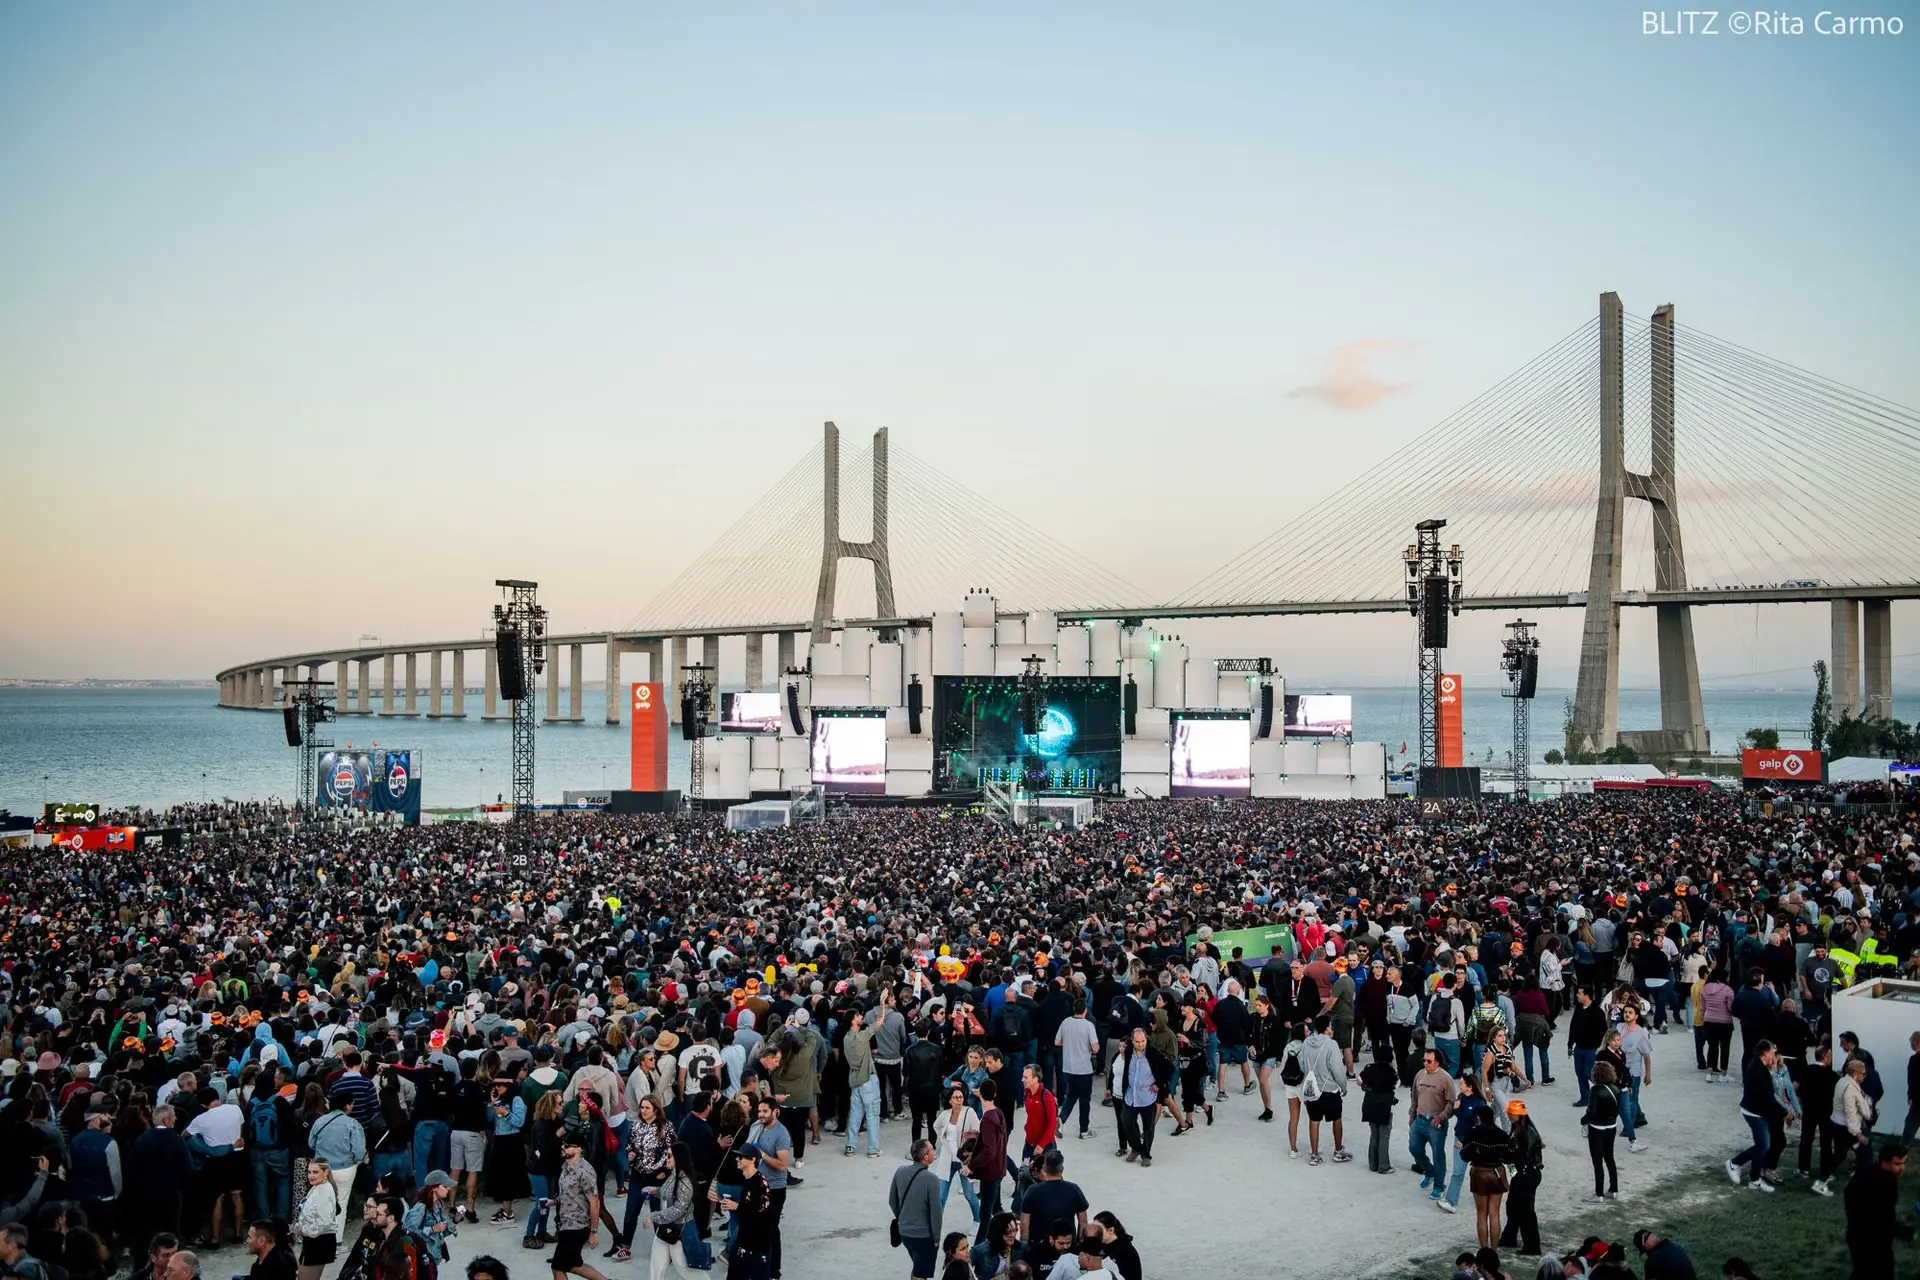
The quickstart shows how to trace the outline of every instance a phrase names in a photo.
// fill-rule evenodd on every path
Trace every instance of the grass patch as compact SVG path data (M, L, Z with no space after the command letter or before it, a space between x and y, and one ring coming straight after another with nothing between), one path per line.
M1742 1256L1764 1280L1847 1280L1851 1267L1845 1243L1844 1177L1836 1174L1832 1199L1818 1197L1809 1190L1810 1180L1791 1175L1772 1196L1733 1186L1722 1176L1688 1172L1666 1177L1647 1194L1605 1205L1581 1206L1588 1211L1562 1219L1542 1218L1542 1246L1555 1254L1570 1251L1590 1234L1625 1244L1634 1274L1641 1273L1640 1257L1631 1248L1633 1232L1647 1227L1681 1242L1703 1280L1718 1280L1725 1259ZM1460 1216L1452 1220L1466 1231L1462 1245L1384 1271L1395 1280L1442 1280L1451 1275L1452 1260L1471 1240L1471 1203L1463 1198ZM1900 1220L1912 1223L1912 1206L1920 1194L1920 1170L1911 1164L1902 1184ZM1503 1251L1512 1280L1531 1280L1535 1260ZM1915 1247L1896 1243L1896 1257L1904 1269L1916 1255Z

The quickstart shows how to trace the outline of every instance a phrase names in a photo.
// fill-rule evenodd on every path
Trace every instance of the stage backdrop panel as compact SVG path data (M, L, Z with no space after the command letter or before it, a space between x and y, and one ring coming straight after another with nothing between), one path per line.
M810 648L810 673L815 678L842 674L841 653L839 645L824 643L813 643Z
M1349 798L1357 800L1386 798L1386 785L1383 773L1366 776L1356 775L1350 779Z
M1090 647L1090 634L1086 627L1069 625L1058 629L1058 638L1055 644L1057 672L1063 676L1085 676L1091 674L1089 661Z
M817 708L827 707L836 708L864 707L872 705L868 678L864 676L843 675L821 676L816 674L812 682L812 705Z
M931 675L964 675L964 628L959 611L940 611L933 614L931 622Z
M890 772L896 769L909 772L921 772L931 774L933 769L934 751L932 740L924 735L920 737L901 737L888 739L887 758Z
M970 627L965 628L963 642L963 673L970 676L990 676L994 674L994 633L992 627Z
M1099 675L1111 674L1117 670L1122 656L1122 633L1117 621L1105 619L1087 621L1082 629L1088 633L1089 647L1090 674Z
M885 794L894 797L911 797L927 795L932 789L932 774L928 771L900 770L889 768L886 775Z
M900 643L877 642L871 646L869 664L871 697L875 706L897 707L902 705L903 685L903 653Z
M1164 744L1170 740L1170 713L1167 709L1148 706L1143 703L1137 711L1134 738L1141 741L1150 741Z
M1130 739L1122 742L1121 767L1123 775L1158 772L1164 775L1168 765L1168 748L1165 742Z
M962 609L964 624L968 629L981 628L990 628L994 625L997 608L994 598L991 594L983 592L973 592L964 597Z
M1123 785L1127 797L1133 797L1138 793L1144 793L1148 798L1163 799L1169 796L1171 788L1170 777L1163 767L1162 771L1151 773L1123 773Z
M1311 740L1294 741L1290 740L1283 743L1283 759L1282 772L1288 775L1304 775L1317 773L1318 769L1316 743Z
M1332 741L1319 741L1317 745L1316 773L1324 775L1335 774L1345 776L1351 773L1349 746L1346 742Z
M757 768L750 771L749 778L749 785L752 792L759 793L782 790L781 779L781 770Z
M1355 776L1376 777L1384 778L1386 766L1386 751L1383 743L1356 741L1350 747L1350 769Z
M723 689L742 689L746 687L746 673L747 635L721 635L714 647L718 652L714 662L716 687Z

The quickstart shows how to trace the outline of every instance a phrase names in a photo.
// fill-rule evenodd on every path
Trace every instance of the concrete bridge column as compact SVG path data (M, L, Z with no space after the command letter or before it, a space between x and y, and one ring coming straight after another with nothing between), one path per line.
M451 714L452 718L464 719L465 675L464 671L465 661L465 650L455 649L452 655L452 699Z
M574 644L569 646L569 678L570 682L567 719L576 722L582 721L583 644Z
M796 633L782 632L777 635L777 668L775 683L775 688L784 688L784 679L787 671L795 666Z
M417 655L409 652L405 657L405 677L406 687L404 699L405 715L412 716L418 715L416 698L417 690ZM437 666L438 653L436 652L433 657ZM438 691L436 686L436 696Z
M1863 617L1865 638L1864 685L1864 714L1869 717L1891 718L1893 709L1891 601L1884 599L1864 600Z
M266 704L266 696L265 691L267 679L267 671L263 668L253 670L250 674L251 685L250 689L249 706L255 708L263 708Z
M372 715L371 690L371 659L361 659L358 663L357 682L359 714Z
M679 675L676 667L677 649L681 643L672 638L663 638L658 643L658 657L652 668L651 679L660 684L670 724L681 723L679 699Z
M483 720L498 720L506 717L501 710L498 659L497 647L489 644L485 649L485 681L484 685Z
M383 694L381 712L381 716L392 716L398 714L398 708L396 700L395 671L395 654L389 653L382 656L382 686Z
M1842 715L1859 716L1861 709L1860 657L1861 643L1861 601L1854 599L1835 599L1831 606L1831 645L1832 649L1830 683L1832 707L1836 718Z
M349 662L343 659L335 662L336 713L340 715L353 714Z
M429 659L429 677L428 718L441 718L443 702L442 698L443 656L442 651L436 650L431 652Z
M625 647L612 635L606 637L605 712L605 724L618 726L622 721L627 693L620 676L620 656Z
M545 722L556 722L559 718L559 645L549 641L545 646L545 709L542 717Z

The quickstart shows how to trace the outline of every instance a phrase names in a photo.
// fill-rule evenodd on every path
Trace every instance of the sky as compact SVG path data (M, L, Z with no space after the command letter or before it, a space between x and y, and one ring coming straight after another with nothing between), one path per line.
M0 676L192 678L244 660L354 641L479 634L503 576L537 579L558 631L620 626L837 422L852 441L885 424L898 444L1164 600L1548 348L1616 289L1636 316L1670 300L1698 328L1907 405L1920 405L1920 255L1910 223L1920 196L1920 7L1903 3L1901 37L1648 37L1641 10L1615 4L518 5L482 2L395 5L19 4L0 7L0 430L10 485L0 509ZM1406 620L1320 619L1210 632L1218 646L1271 642L1317 678L1389 685L1406 675ZM1698 623L1707 674L1791 668L1825 652L1825 610L1715 611ZM1548 629L1547 678L1571 675L1578 614L1564 610ZM1651 619L1623 662L1629 681L1652 674ZM1920 650L1913 605L1896 611L1896 653Z

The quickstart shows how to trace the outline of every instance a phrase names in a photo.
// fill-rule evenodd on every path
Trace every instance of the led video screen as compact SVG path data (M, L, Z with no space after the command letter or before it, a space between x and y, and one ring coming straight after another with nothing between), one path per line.
M785 712L780 694L775 692L731 692L721 694L721 717L718 731L724 734L780 734Z
M1286 695L1284 699L1284 732L1287 736L1351 738L1353 731L1352 699L1349 695L1313 694L1309 695Z
M883 712L836 714L816 708L811 737L811 782L833 793L884 794L886 781L886 721Z
M1248 796L1251 790L1251 746L1248 716L1244 713L1228 716L1202 716L1174 713L1171 724L1170 779L1171 794L1175 797Z
M938 788L971 791L986 782L1017 783L1031 790L1103 791L1118 788L1121 768L1121 681L1116 677L1058 677L1047 680L1046 707L1035 734L1023 733L1020 680L1018 676L972 677L942 676L934 680L934 750Z

